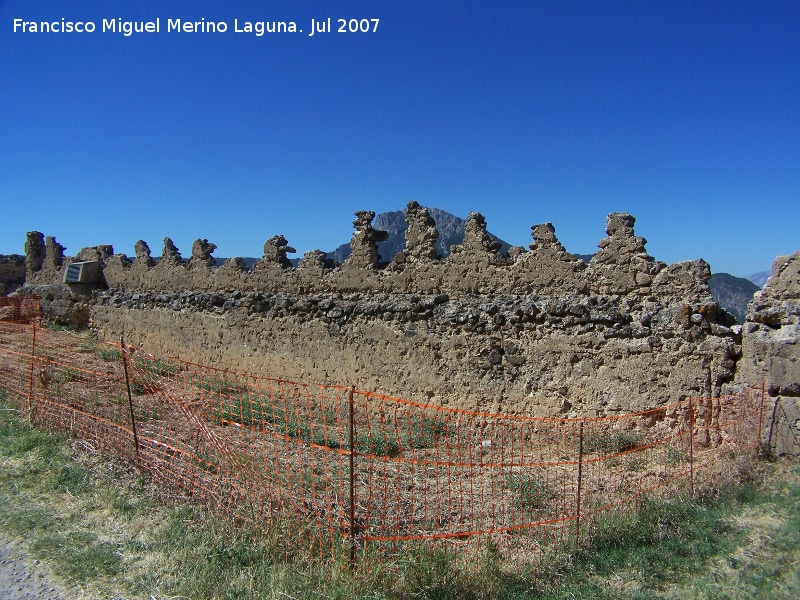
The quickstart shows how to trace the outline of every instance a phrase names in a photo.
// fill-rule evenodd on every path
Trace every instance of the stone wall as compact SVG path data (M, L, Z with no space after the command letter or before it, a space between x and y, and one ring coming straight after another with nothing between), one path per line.
M62 284L63 272L68 264L78 261L99 261L103 267L114 252L111 245L102 245L81 249L75 257L66 257L64 253L66 248L57 242L55 237L35 232L27 232L24 249L26 253L24 264L25 274L25 287L16 293L40 296L43 322L61 326L67 326L75 330L88 328L89 324L93 292L106 290L108 286L102 281L95 284Z
M340 266L318 251L308 252L295 270L285 255L294 251L283 236L273 236L265 242L263 257L250 270L241 259L230 259L220 268L213 268L214 243L197 239L187 261L168 237L157 262L144 241L137 242L133 260L104 245L81 250L80 258L101 261L106 285L93 288L87 305L92 327L103 339L126 339L156 354L166 354L215 365L300 380L332 382L445 405L539 415L606 415L659 405L689 396L717 396L733 379L742 348L741 329L731 327L732 318L717 306L708 291L709 266L702 260L666 265L647 255L644 238L634 235L635 218L625 213L610 213L599 251L588 265L563 249L550 222L533 226L530 249L514 248L505 256L488 233L483 215L468 214L464 241L442 260L434 250L438 235L426 208L410 202L407 213L406 249L387 264L376 249L386 233L372 228L373 211L356 212L351 257ZM32 231L26 244L29 285L60 283L62 270L69 260L56 240Z
M770 441L774 451L779 454L800 454L800 250L789 256L780 256L774 261L771 276L761 291L756 292L750 305L743 332L743 353L736 376L736 381L742 385L752 382L764 381L772 401L769 411L766 435L771 437Z
M97 296L92 312L92 326L103 335L116 340L124 331L126 338L151 350L220 366L281 375L294 379L346 384L446 405L543 415L564 414L613 414L672 401L686 395L706 396L716 393L731 376L740 347L733 331L708 320L715 307L709 304L670 306L654 301L629 303L613 297L470 295L454 298L445 295L333 294L294 295L253 292L143 292L111 290Z
M10 294L23 285L24 285L26 272L25 263L25 257L15 254L13 255L0 255L0 296Z

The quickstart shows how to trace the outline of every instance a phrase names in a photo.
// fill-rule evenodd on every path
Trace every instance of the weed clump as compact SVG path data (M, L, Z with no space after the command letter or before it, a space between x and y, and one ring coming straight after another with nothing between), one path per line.
M540 511L545 509L548 501L554 497L554 494L547 483L545 473L541 470L535 470L533 471L520 471L509 474L506 478L506 487L513 493L515 505L521 509L532 511Z
M602 455L612 455L632 450L638 447L642 441L641 435L634 432L622 431L604 431L600 432L591 432L584 436L583 445L583 450L585 453Z
M214 376L203 378L194 382L194 385L200 389L212 393L230 397L246 393L247 391L247 386L224 378Z

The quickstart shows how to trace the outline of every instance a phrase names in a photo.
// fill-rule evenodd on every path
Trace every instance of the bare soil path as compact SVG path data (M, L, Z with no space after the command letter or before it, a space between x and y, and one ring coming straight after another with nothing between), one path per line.
M67 600L60 583L55 581L53 575L44 564L25 555L19 545L8 539L0 531L0 597L4 600Z

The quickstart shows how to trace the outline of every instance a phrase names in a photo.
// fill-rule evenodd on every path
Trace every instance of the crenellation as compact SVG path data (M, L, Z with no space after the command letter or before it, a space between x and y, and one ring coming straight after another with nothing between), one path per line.
M98 246L84 247L78 252L74 258L74 262L91 261L97 261L104 265L110 257L114 255L114 250L112 245L99 245Z
M353 268L378 269L381 264L381 258L379 254L377 244L388 239L388 232L374 229L372 223L376 212L363 210L355 213L357 218L352 222L355 230L351 240L351 254L344 264L344 268Z
M57 270L61 268L63 264L65 247L56 241L55 236L47 236L45 239L45 244L46 248L45 253L45 261L47 262L47 266Z
M588 292L588 283L583 272L586 268L586 264L567 252L555 235L555 228L550 222L531 226L532 241L527 252L523 252L516 256L513 265L516 277L516 289L532 293L536 291L548 293L566 292L583 293Z
M535 251L538 249L548 249L554 247L558 252L565 251L555 234L555 227L549 222L531 226L531 234L533 241L529 246L530 250Z
M26 283L32 284L41 283L61 283L61 271L65 259L64 255L65 247L57 242L54 236L45 236L38 231L27 232L25 245L26 259Z
M169 237L165 237L161 254L157 260L155 266L144 271L139 270L142 276L130 279L130 286L138 290L157 289L189 289L194 285L188 269L180 251ZM209 272L202 272L202 278L209 282L213 281Z
M123 273L131 268L134 263L126 254L114 254L103 260L104 268L104 272L112 269L121 271Z
M41 270L43 265L46 251L44 241L44 236L41 232L35 231L26 233L26 241L24 245L24 249L26 257L26 269L29 281L33 274Z
M298 269L302 271L309 271L317 275L324 275L340 265L334 259L328 258L327 254L318 249L315 249L305 253L303 257L298 264Z
M232 257L225 262L217 273L218 276L222 275L225 271L230 271L239 274L247 273L249 269L245 260L240 257Z
M558 239L551 222L531 226L532 241L527 252L521 247L512 247L506 257L500 250L500 243L487 232L486 219L479 213L470 213L466 219L464 242L453 247L450 257L440 258L435 250L438 234L428 209L411 200L406 208L406 248L389 263L382 262L377 244L386 239L387 233L372 227L375 211L357 211L351 243L352 254L341 266L318 250L307 253L294 269L286 254L295 252L283 235L276 235L265 241L263 257L250 269L238 262L217 269L212 254L216 246L203 238L193 243L192 256L186 263L170 238L165 238L161 258L155 262L145 241L139 240L135 246L136 258L131 266L124 258L105 265L108 285L140 290L155 289L192 289L223 290L230 287L275 292L323 291L381 293L414 293L579 294L689 296L694 299L708 296L706 266L683 264L668 267L646 254L644 238L635 236L633 228L635 218L626 213L613 213L607 217L606 238L599 243L601 249L588 266L565 249ZM38 244L43 235L32 231L26 244L33 283L46 283L59 277L60 269L51 268L34 271L32 265L53 263L53 258L42 258ZM105 261L113 248L99 246L92 249L93 255ZM46 257L59 255L52 241Z
M174 264L176 265L183 264L183 259L180 252L173 242L169 237L165 237L164 240L163 250L159 259L159 264Z
M197 239L193 242L192 251L192 256L187 263L188 269L197 269L210 270L216 266L216 260L211 256L217 246L206 239Z
M592 292L607 294L625 294L639 290L650 285L657 274L667 265L663 262L657 261L647 253L645 246L647 242L644 237L636 236L634 232L635 217L627 213L615 212L607 216L606 232L608 236L597 244L600 249L593 257L589 265L590 280L593 284L591 288Z
M710 297L710 290L707 283L711 276L710 266L703 258L692 261L684 261L662 267L654 277L650 285L641 294L660 297L669 296L688 299L706 298Z
M145 241L140 239L136 242L134 247L135 255L134 265L142 265L148 269L154 267L156 263L154 259L151 256L151 251L149 246Z
M406 247L402 254L404 261L429 261L441 259L435 247L439 234L436 228L434 219L430 215L427 208L422 206L417 201L410 201L406 208L406 219L408 226L405 235Z
M265 243L263 249L263 257L261 262L265 264L273 264L282 269L289 269L293 267L291 261L287 256L288 253L296 253L295 249L287 244L289 243L283 235L277 235L268 239Z
M485 217L481 213L473 212L468 213L465 224L465 231L463 243L451 247L451 256L469 261L482 262L491 265L504 265L508 262L500 251L502 244L492 237L487 231L487 225Z

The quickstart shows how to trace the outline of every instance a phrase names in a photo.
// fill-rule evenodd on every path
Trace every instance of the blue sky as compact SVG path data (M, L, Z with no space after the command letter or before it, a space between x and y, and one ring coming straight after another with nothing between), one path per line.
M0 253L22 252L26 230L55 235L71 255L86 245L108 244L129 255L140 237L158 254L167 235L187 257L197 237L215 242L218 256L260 256L264 240L281 232L301 254L314 248L331 250L351 237L354 210L399 210L411 199L463 216L474 210L486 215L489 230L512 244L528 246L531 225L551 220L568 251L590 254L603 236L606 213L626 210L637 217L636 232L648 238L648 252L667 263L704 257L715 271L744 275L768 269L775 256L800 249L800 2L511 1L178 1L0 0L0 199ZM14 21L62 20L95 22L95 33L14 33ZM376 32L309 34L311 20L380 19ZM102 19L161 21L161 32L125 35L102 31ZM294 21L303 33L235 33L233 21ZM225 21L226 33L167 33L167 19Z

